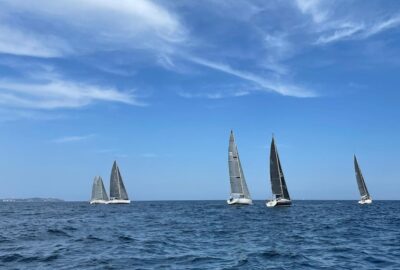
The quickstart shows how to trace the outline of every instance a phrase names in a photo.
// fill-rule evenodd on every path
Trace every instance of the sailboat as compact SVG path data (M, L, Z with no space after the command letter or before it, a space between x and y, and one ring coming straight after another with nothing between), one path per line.
M370 204L372 203L372 199L369 193L365 183L364 178L361 171L360 167L359 167L357 159L355 155L354 156L354 162L356 177L359 190L361 198L360 201L357 202L360 204Z
M108 203L111 204L129 204L130 202L123 181L119 168L116 162L117 161L114 161L111 173L110 180L110 199Z
M248 205L252 204L252 200L246 183L238 152L234 137L233 131L231 131L229 142L228 157L229 174L230 178L231 191L230 198L226 201L230 205L239 204L244 205Z
M290 206L291 202L286 183L285 179L281 165L279 155L276 146L275 141L273 136L270 151L270 176L272 192L275 197L274 199L267 202L266 205L267 207L284 206Z
M102 179L100 176L96 176L93 181L92 194L90 204L107 204L108 202L108 198Z

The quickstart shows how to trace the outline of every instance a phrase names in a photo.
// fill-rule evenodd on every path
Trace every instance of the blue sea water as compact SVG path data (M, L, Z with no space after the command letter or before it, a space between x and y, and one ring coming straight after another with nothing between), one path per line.
M74 202L56 203L0 203L0 269L7 269L400 269L400 201L376 201L371 205L359 206L356 201L295 201L293 207L268 209L262 201L256 201L254 205L246 207L229 206L223 201L159 201L153 202L134 202L129 205L92 205Z

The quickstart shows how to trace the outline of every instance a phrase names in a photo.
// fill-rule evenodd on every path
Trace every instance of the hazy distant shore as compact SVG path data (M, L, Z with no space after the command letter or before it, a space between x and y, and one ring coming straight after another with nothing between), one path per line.
M5 199L0 199L0 202L62 202L65 200L54 198L18 198L3 198Z

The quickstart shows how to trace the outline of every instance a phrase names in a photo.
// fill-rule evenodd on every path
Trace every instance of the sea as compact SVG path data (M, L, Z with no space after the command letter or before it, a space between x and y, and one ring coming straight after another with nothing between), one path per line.
M292 207L267 208L264 201L257 201L251 206L228 206L225 201L135 201L128 205L91 205L86 202L68 202L42 203L6 202L0 203L0 269L271 269L400 269L400 201L375 201L370 205L358 205L356 201L294 201Z

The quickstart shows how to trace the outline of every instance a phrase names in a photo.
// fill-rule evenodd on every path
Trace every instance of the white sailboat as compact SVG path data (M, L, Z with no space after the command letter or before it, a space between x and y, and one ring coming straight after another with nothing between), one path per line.
M360 204L370 204L372 203L372 199L370 195L366 186L365 181L358 163L356 156L354 154L354 162L356 177L359 190L361 198L360 201L357 202Z
M131 202L128 197L123 181L119 168L115 160L114 162L111 173L110 180L110 200L107 202L110 204L128 204Z
M108 202L108 198L102 179L100 176L96 176L93 181L92 194L90 204L107 204Z
M279 155L276 146L275 142L274 137L272 139L270 153L270 177L272 192L275 198L267 202L266 205L267 207L284 206L290 206L291 202L286 183L285 179L281 165Z
M234 137L233 131L231 131L229 143L228 156L228 163L230 180L231 192L230 197L227 201L228 205L233 205L237 204L244 205L248 205L252 204L252 200L246 183L238 152Z

